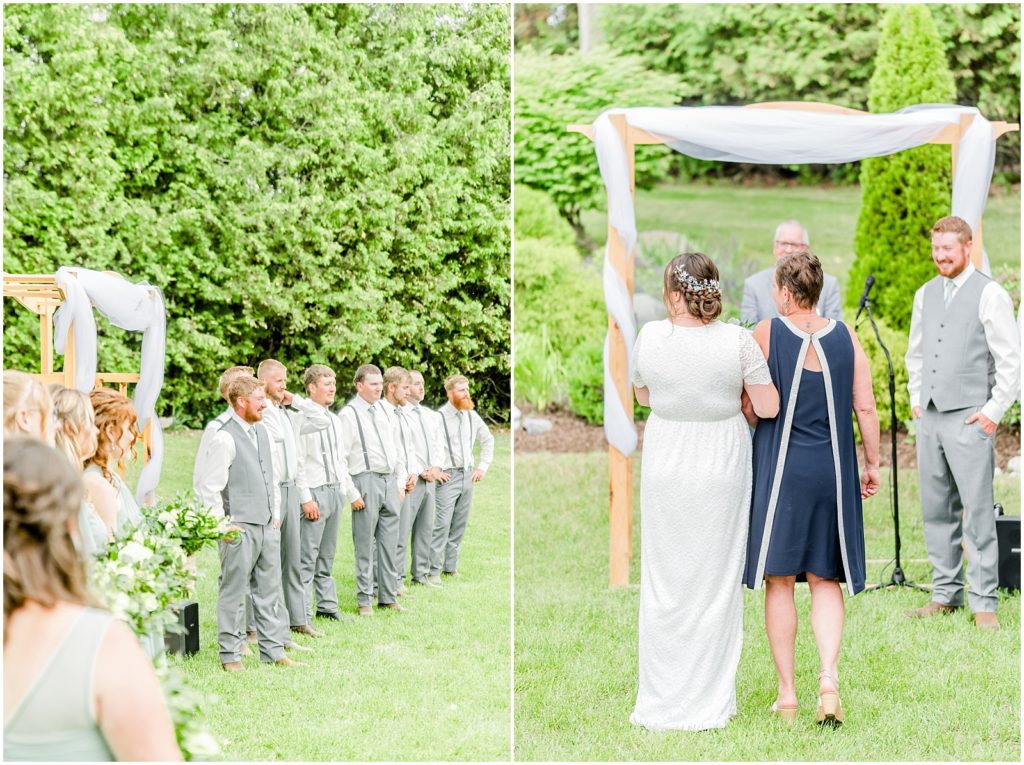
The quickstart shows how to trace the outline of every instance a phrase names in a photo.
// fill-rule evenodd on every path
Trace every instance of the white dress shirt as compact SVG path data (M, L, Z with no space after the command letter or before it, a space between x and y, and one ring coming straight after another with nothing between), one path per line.
M444 463L445 445L439 414L420 404L414 404L407 402L401 410L406 414L412 436L412 440L417 462L423 466L420 472L432 467L441 468Z
M226 423L230 415L233 410L229 407L208 423L204 428L196 456L196 466L206 460L214 434ZM194 472L193 483L195 489L195 474Z
M1017 323L1014 319L1012 301L1007 292L996 281L991 281L983 288L979 303L979 320L982 324L989 351L995 362L995 381L989 399L981 409L981 413L996 424L1016 398L1020 389L1020 336ZM908 348L905 360L909 376L908 386L911 408L920 406L923 361L922 352L923 337L922 318L925 285L918 289L914 296ZM969 262L967 267L952 280L954 286L950 300L977 269ZM944 297L947 285L943 284Z
M293 393L291 405L275 404L268 399L268 404L263 413L263 421L266 426L272 441L275 476L280 483L293 480L301 495L302 489L308 486L305 479L305 462L301 458L298 436L321 431L330 426L330 420L325 409Z
M494 445L494 438L480 416L473 410L458 410L449 402L440 407L439 414L443 419L441 425L445 448L444 456L445 468L473 469L473 445L478 442L480 446L480 461L477 467L485 473L493 459Z
M229 470L234 460L236 452L234 437L220 429L229 419L234 419L256 445L256 429L264 427L261 422L251 425L238 416L233 410L229 410L219 426L213 427L217 420L209 424L206 429L213 431L205 456L201 454L202 459L197 459L194 470L193 487L202 502L213 509L214 514L224 515L222 492L228 483ZM272 515L274 520L280 520L280 492L272 490ZM272 480L276 483L276 477L272 474ZM270 459L273 466L272 454Z
M328 484L339 484L344 497L351 503L362 497L352 482L346 461L343 433L340 419L326 408L313 402L308 402L317 408L328 418L329 426L316 431L301 434L299 438L304 481L305 485L299 487L300 502L305 503L313 499L311 489Z
M411 450L411 434L409 430L409 422L393 403L382 397L378 404L391 429L391 438L394 445L398 463L395 472L400 478L403 485L409 474L418 475L424 468L414 469L417 463Z
M368 471L384 474L396 474L400 463L392 437L392 431L388 424L385 413L381 409L379 400L371 411L370 406L362 397L357 395L339 413L342 429L342 442L347 466L350 474L355 475ZM358 426L361 426L366 450L365 456Z

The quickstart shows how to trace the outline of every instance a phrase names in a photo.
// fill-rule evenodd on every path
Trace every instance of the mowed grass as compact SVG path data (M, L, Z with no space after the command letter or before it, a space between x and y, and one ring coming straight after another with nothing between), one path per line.
M905 589L863 593L849 600L839 679L848 722L837 730L819 729L813 720L818 660L809 621L809 594L805 584L797 587L799 626L796 654L800 718L793 727L774 720L767 709L775 697L776 679L764 630L762 593L746 591L744 648L737 678L738 714L724 729L697 733L653 733L632 726L628 721L637 690L637 615L639 604L639 453L635 459L634 557L629 588L608 588L607 455L601 452L569 454L525 453L516 455L515 595L516 759L555 761L692 761L1020 760L1020 596L1000 593L999 614L1004 629L997 633L979 633L966 613L923 621L907 620L903 610L925 604L929 595ZM909 580L929 584L915 471L903 470L899 473L902 559ZM883 492L864 505L869 584L890 580L893 542L887 471L883 469ZM995 495L1011 514L1020 514L1020 487L1017 477L998 476Z
M256 657L244 658L245 673L231 675L221 670L217 651L216 604L219 562L215 549L200 553L197 598L200 605L201 652L180 662L190 686L208 695L204 714L214 734L226 740L224 760L334 761L339 760L426 761L509 760L511 684L510 639L510 436L497 434L495 459L483 482L476 486L472 511L459 562L462 578L446 580L442 590L415 588L403 614L376 613L372 619L357 617L349 507L344 512L334 570L343 617L341 622L314 621L324 637L296 641L315 649L311 654L290 654L306 666L284 669L261 664ZM167 433L166 454L159 491L161 498L190 487L199 431Z
M718 262L720 251L735 249L737 263L750 262L753 272L773 265L772 241L776 225L786 219L799 219L808 228L812 249L821 260L824 270L837 278L845 295L848 285L848 273L854 258L854 242L862 192L858 186L825 187L817 186L744 188L732 185L695 184L666 184L636 192L636 208L638 232L670 231L685 235ZM983 221L983 241L993 269L1008 265L1019 271L1021 246L1021 190L999 187L988 199ZM603 247L607 234L607 217L603 208L583 213L583 223L589 235ZM744 278L750 274L723 273L723 277Z

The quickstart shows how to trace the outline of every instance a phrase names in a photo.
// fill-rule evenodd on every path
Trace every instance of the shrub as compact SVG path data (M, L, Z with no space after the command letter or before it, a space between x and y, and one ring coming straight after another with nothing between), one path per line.
M908 331L914 292L935 273L930 257L930 230L936 219L948 214L950 202L950 148L938 145L920 147L888 156L866 159L861 164L862 201L855 240L855 259L850 271L849 285L863 285L867 274L874 274L878 283L873 295L873 307L892 329ZM950 103L955 97L955 87L927 6L890 6L884 14L875 70L871 80L869 103L871 112L890 112L915 103ZM855 310L860 292L859 288L846 290L847 309Z
M164 291L168 313L166 380L158 409L185 424L200 424L221 407L215 384L224 367L275 356L296 372L313 362L327 362L343 381L364 361L420 367L428 378L428 403L443 399L439 382L455 369L471 377L482 415L507 421L510 394L509 55L508 6L328 4L258 5L58 5L12 5L4 15L5 271L52 274L60 265L74 264L148 280ZM5 366L35 370L38 355L34 316L5 300ZM110 331L100 348L100 369L131 372L140 338Z
M895 393L897 425L907 428L911 418L908 385L908 376L905 360L909 338L908 333L892 329L885 320L876 318L880 335L891 355L895 376ZM880 428L884 430L889 429L891 420L888 381L888 368L885 356L869 324L865 322L861 327L857 335L870 365L873 391L878 412Z
M676 76L649 71L639 58L617 55L607 51L596 51L584 56L572 52L562 56L546 56L530 51L521 51L516 55L515 164L515 182L544 191L555 203L561 214L580 232L580 210L604 206L605 193L592 143L584 136L566 131L567 124L591 122L609 107L670 106L676 103L682 85ZM636 188L647 188L665 177L670 161L670 151L661 147L637 147L635 167Z

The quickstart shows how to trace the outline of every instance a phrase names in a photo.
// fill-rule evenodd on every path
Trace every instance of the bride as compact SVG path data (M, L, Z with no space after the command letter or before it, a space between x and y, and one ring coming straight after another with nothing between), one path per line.
M665 269L664 296L670 318L644 325L634 346L633 377L637 400L652 409L645 432L641 472L641 580L639 626L639 688L631 722L653 730L700 730L723 727L736 712L735 676L742 646L743 573L752 479L751 437L740 407L744 390L759 418L775 417L780 403L763 354L748 330L718 321L722 308L718 269L707 255L689 252L673 259Z

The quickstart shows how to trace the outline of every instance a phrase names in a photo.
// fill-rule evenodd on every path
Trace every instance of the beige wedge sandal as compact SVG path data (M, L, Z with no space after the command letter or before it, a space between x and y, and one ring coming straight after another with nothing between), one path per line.
M841 725L844 721L844 715L840 698L838 692L838 679L828 671L822 670L819 674L819 692L817 707L817 724L835 727ZM820 683L821 679L828 679L834 686L836 690L821 692Z
M788 722L796 722L798 711L798 706L780 706L777 699L770 707L770 711L781 720Z

